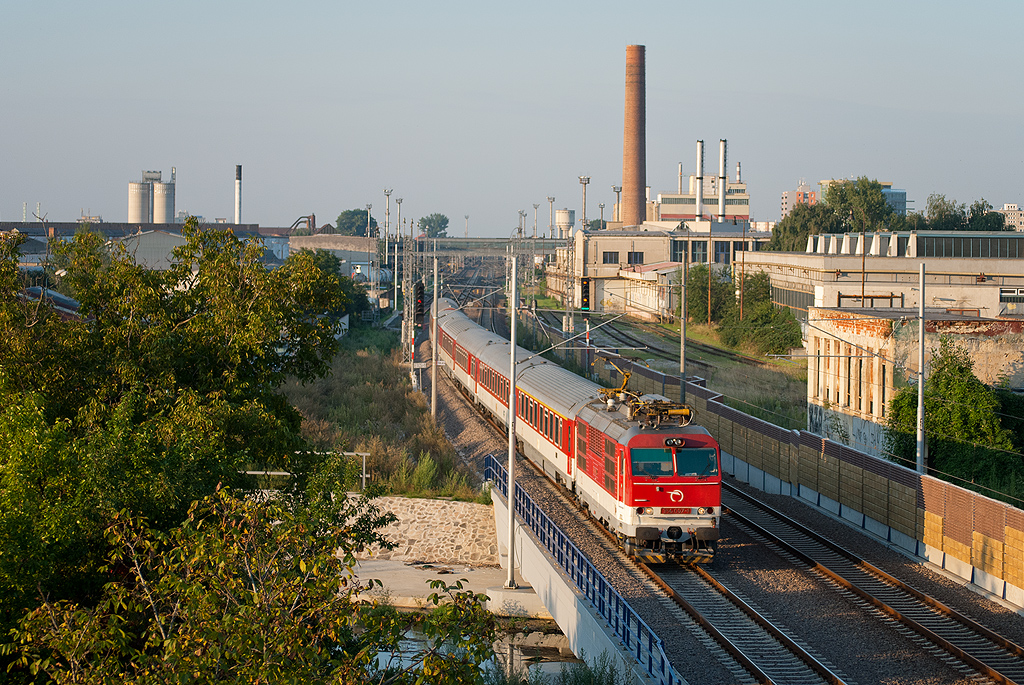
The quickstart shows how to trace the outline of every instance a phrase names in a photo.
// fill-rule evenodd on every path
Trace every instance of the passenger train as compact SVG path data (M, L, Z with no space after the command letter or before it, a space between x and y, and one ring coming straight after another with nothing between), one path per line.
M603 388L523 348L517 347L516 433L519 451L569 492L615 535L626 552L653 564L673 559L698 563L712 560L719 535L721 503L720 447L705 428L686 424L693 412L656 395L640 396ZM438 356L445 369L474 402L507 428L510 366L509 341L477 325L448 298L438 300ZM643 413L643 407L660 407L659 420Z

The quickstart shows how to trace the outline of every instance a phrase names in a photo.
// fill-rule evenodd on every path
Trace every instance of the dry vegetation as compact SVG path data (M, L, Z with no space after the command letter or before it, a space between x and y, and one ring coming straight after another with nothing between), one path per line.
M431 420L427 398L412 389L407 369L402 368L397 334L377 329L355 328L345 340L328 377L305 385L292 380L283 388L287 398L303 415L302 434L315 449L369 453L367 468L372 480L391 493L413 496L444 496L467 500L478 499L480 492L458 461L457 456L441 430Z

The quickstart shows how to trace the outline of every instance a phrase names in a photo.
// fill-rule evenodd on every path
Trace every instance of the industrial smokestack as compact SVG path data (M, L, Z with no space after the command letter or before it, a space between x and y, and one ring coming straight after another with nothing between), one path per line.
M727 183L726 166L727 142L725 139L720 139L720 158L718 188L718 218L719 222L725 222L725 210L726 188Z
M236 165L235 194L234 224L237 225L241 223L241 189L242 167L241 165Z
M627 45L626 59L623 172L622 181L622 199L619 217L625 227L641 225L646 218L646 196L645 116L645 47L641 45Z
M736 167L736 183L738 184L742 182L741 179L741 163L737 160Z
M682 196L683 190L683 163L680 161L678 169L678 194Z
M703 140L698 140L697 143L696 177L695 220L700 221L703 217L703 181L704 159L704 145Z

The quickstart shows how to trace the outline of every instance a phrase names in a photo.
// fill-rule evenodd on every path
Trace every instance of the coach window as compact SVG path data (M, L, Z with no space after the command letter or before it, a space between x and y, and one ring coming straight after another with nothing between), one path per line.
M580 470L586 471L586 426L578 421L577 426L577 465Z

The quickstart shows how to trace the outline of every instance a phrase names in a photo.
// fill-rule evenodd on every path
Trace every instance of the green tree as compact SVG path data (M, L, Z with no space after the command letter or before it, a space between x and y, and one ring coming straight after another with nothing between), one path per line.
M924 384L924 429L928 445L928 466L939 477L953 476L958 484L975 483L1004 492L1017 488L1017 497L1024 496L1024 459L1013 452L1015 448L1012 432L1003 426L999 412L1001 405L998 395L982 383L973 373L973 362L966 348L956 344L947 336L940 338L940 349L934 352L930 373ZM901 389L890 402L886 428L887 447L895 459L903 463L914 463L916 458L917 388L912 386Z
M307 498L259 501L220 490L191 507L183 524L167 534L150 528L145 520L118 513L107 530L111 549L109 568L117 571L94 606L47 600L23 620L9 649L18 656L18 665L62 683L277 682L476 683L483 661L491 656L496 620L481 607L485 596L462 592L461 581L449 586L436 582L429 601L436 607L444 596L452 600L429 614L403 614L378 606L357 604L356 595L368 585L354 573L356 549L374 543L392 547L378 531L395 517L382 514L364 498L331 497L331 492L313 487ZM405 666L395 667L399 644L408 628L418 623L432 641ZM332 489L344 484L328 479Z
M845 231L856 232L863 231L867 232L887 229L896 213L886 201L880 182L862 176L854 181L833 181L824 194L824 201L846 225Z
M260 263L264 247L257 241L240 242L230 231L201 230L192 218L182 229L188 243L174 251L178 262L167 272L148 271L119 249L108 253L93 233L82 233L57 251L65 272L62 279L81 301L80 319L62 320L48 305L21 299L15 240L0 243L0 373L0 611L3 628L41 596L79 600L93 596L105 578L100 569L106 549L102 533L118 510L146 517L156 529L168 530L183 519L191 502L212 492L219 483L244 488L252 485L243 473L248 464L271 464L288 468L303 445L299 435L300 417L277 390L287 376L308 380L326 373L336 348L337 323L323 313L337 309L342 299L338 283L318 270L309 254L294 255L272 272Z
M433 213L420 219L419 225L424 234L427 238L446 237L449 220L446 215L439 213Z
M368 216L369 212L365 209L350 209L342 212L337 218L335 228L336 232L341 235L358 236L367 236ZM369 219L369 225L371 229L371 235L377 229L378 225L376 220L370 216Z
M983 198L974 202L969 209L967 213L967 230L976 231L1001 231L1006 230L1005 217L1002 213L993 211L994 207ZM1009 230L1013 230L1011 226Z
M802 340L800 326L788 308L775 306L771 301L770 279L767 273L744 275L743 304L743 316L741 320L738 306L730 310L723 320L720 334L722 342L732 347L749 346L760 354L783 354L800 345Z
M340 309L333 312L340 315L358 313L369 308L369 302L365 286L354 281L351 277L346 275L342 272L340 260L329 250L319 249L311 251L305 248L300 252L310 252L314 264L320 271L329 276L334 275L339 283L341 294Z
M926 201L925 216L930 230L951 231L965 230L967 223L967 217L966 206L962 203L958 203L954 200L947 200L943 194L930 194Z
M592 220L588 222L588 229L592 231L603 230L607 228L607 221L598 218Z
M771 239L766 247L767 250L804 252L806 248L808 236L824 233L841 233L846 231L844 223L832 208L820 203L815 205L800 204L794 207L789 214L778 223L773 230Z
M727 268L710 268L710 279L709 275L709 266L705 263L699 263L690 267L686 285L687 313L690 320L698 323L707 322L709 307L709 281L710 283L710 309L712 322L721 321L735 304L733 285Z

